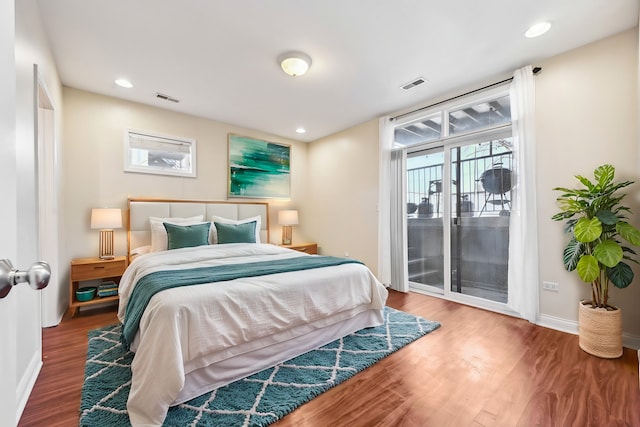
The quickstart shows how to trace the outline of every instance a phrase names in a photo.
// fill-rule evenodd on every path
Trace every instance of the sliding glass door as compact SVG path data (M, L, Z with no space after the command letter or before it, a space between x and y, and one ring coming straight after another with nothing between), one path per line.
M467 143L450 148L450 168L452 181L450 203L450 225L451 292L480 298L500 303L507 303L508 289L509 218L513 188L511 138L498 138L484 141Z
M390 125L393 131L392 149L390 159L391 191L389 263L391 284L401 291L411 290L439 295L444 298L535 321L538 315L537 226L535 202L535 180L533 175L535 154L532 81L527 76L530 67L517 71L511 84L499 84L428 106L384 121L382 137L386 140ZM381 237L386 237L383 220ZM382 221L386 211L381 209Z
M507 303L508 287L509 218L515 178L512 171L512 150L510 129L453 140L435 147L413 147L406 152L407 269L410 288L421 291L439 293L480 306Z
M429 291L442 292L444 288L445 269L444 264L444 221L443 212L445 205L445 200L442 196L442 179L444 171L444 151L443 147L439 147L413 152L407 155L406 165L407 173L407 251L408 263L407 268L409 281L416 288Z

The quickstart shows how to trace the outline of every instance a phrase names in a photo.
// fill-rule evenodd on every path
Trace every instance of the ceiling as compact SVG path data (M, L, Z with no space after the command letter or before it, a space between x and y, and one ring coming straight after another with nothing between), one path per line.
M456 0L326 0L320 1L280 0L108 0L37 0L63 85L206 118L301 141L312 141L388 113L396 112L448 93L506 75L520 67L636 26L638 22L638 0ZM310 70L303 76L293 78L281 71L276 57L288 50L301 50L313 58ZM543 20L554 24L549 32L533 40L522 36L530 25ZM421 76L428 82L406 91L399 88ZM115 78L127 78L135 87L126 90L114 84ZM180 101L176 103L156 98L157 91ZM294 131L301 126L308 130L302 136Z

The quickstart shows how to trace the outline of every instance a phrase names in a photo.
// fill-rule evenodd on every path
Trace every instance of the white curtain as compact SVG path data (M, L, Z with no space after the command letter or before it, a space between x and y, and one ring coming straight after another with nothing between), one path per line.
M536 200L536 189L535 176L536 172L535 151L535 84L531 65L515 71L510 90L512 121L514 162L513 166L517 185L512 198L509 235L508 306L523 318L536 324L539 308L538 288L539 284Z
M393 126L390 117L383 117L379 119L380 157L379 205L378 274L378 278L385 284L389 284L392 289L408 293L406 253L406 248L404 236L404 213L402 209L404 196L403 190L405 186L403 182L404 176L404 156L402 150L394 150Z
M391 222L390 218L391 208L391 200L390 196L391 186L390 178L391 172L391 152L393 144L393 128L389 117L380 117L379 122L379 190L378 213L378 278L383 284L391 284Z

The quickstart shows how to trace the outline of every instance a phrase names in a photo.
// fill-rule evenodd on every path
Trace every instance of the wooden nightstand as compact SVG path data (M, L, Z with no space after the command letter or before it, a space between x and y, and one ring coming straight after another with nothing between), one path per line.
M125 256L121 256L110 260L105 260L98 258L87 258L75 259L71 261L70 281L69 310L71 317L75 316L80 307L84 307L111 301L118 301L118 295L103 297L96 296L91 300L82 302L77 300L75 292L79 287L81 281L108 279L118 283L127 266L127 260Z
M303 244L299 244L285 245L281 246L283 247L310 254L317 254L317 244L315 243L305 243Z

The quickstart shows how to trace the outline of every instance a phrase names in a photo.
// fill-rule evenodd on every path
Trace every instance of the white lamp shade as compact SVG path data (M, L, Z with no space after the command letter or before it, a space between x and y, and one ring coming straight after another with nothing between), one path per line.
M287 226L288 225L294 225L298 224L298 210L282 210L278 212L278 224Z
M114 229L122 227L122 216L121 209L101 208L93 208L91 215L91 229Z

